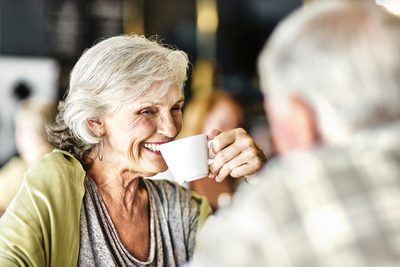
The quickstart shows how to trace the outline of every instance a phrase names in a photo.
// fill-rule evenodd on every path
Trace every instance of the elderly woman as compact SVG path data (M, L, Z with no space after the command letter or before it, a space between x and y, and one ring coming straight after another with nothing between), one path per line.
M21 189L0 221L0 266L175 266L182 265L190 259L193 254L197 232L210 212L210 207L202 198L196 197L179 185L169 181L142 179L166 171L167 167L156 145L174 140L181 130L182 124L181 108L184 102L183 87L186 76L188 61L185 53L164 46L155 41L134 35L114 37L101 41L82 55L71 73L69 90L65 100L60 103L57 122L49 131L50 142L57 149L44 157L27 172ZM208 131L208 137L214 140L211 150L217 155L210 167L210 177L220 181L229 175L233 177L240 177L256 173L267 162L261 150L244 130L238 129L222 133L217 130Z

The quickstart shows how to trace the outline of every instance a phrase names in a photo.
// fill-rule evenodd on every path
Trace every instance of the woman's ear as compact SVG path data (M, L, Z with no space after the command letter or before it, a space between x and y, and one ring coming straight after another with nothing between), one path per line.
M95 135L99 137L100 137L103 135L104 131L104 125L100 117L92 117L87 119L87 124L89 128L93 133Z

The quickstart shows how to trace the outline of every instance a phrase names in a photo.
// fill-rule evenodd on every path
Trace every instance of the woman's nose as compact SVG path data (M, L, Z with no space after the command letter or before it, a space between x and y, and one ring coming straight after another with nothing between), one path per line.
M178 133L177 127L176 126L175 121L171 114L166 114L162 116L161 115L158 126L158 131L159 133L171 138L175 137Z

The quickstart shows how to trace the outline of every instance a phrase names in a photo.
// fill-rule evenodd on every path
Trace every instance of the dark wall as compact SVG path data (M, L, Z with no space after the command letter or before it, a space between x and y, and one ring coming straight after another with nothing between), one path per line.
M196 0L145 0L144 5L144 17L145 33L149 35L157 35L162 38L164 43L176 45L179 49L184 51L189 54L192 62L194 62L196 55Z
M238 0L218 0L219 14L220 22L218 32L218 58L222 65L225 73L229 74L234 73L240 73L247 76L252 76L256 72L255 65L258 55L265 42L279 21L291 12L296 8L302 6L302 0L248 0L244 1Z
M78 58L86 48L92 46L95 41L105 36L119 35L123 33L123 0L0 0L0 55L10 56L47 57L55 58L59 62L60 68L60 80L59 97L62 97L68 85L68 79L70 71Z
M123 32L123 0L0 0L0 54L5 55L40 56L53 56L67 64L73 64L85 48L89 47L100 37L119 34ZM217 0L220 20L217 39L217 60L222 72L227 75L237 75L252 76L256 73L255 65L256 59L260 50L277 23L294 9L302 5L302 0ZM189 54L192 64L197 60L196 49L196 0L144 0L145 33L149 35L158 35L167 43L174 44Z
M220 68L224 75L238 75L252 77L256 74L256 61L259 53L267 39L279 21L291 12L296 8L302 6L302 0L225 0L217 0L219 16L219 26L217 36L217 60ZM197 58L196 51L196 0L145 0L145 32L150 35L158 34L163 38L166 43L174 44L189 54L192 63L195 63Z
M0 54L7 55L30 56L47 56L49 53L49 37L46 32L46 28L48 24L45 9L45 0L0 0Z

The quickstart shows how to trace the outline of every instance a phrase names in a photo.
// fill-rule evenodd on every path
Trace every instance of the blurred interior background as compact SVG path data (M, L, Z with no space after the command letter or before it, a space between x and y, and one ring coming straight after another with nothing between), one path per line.
M68 80L71 69L82 52L101 37L135 33L151 36L156 35L165 43L173 45L189 54L192 65L189 74L189 79L185 87L187 100L208 95L217 89L227 91L241 99L246 108L247 124L258 142L268 150L268 126L262 107L262 97L259 91L256 70L256 60L258 53L274 27L283 17L302 4L302 0L111 0L0 0L0 166L4 165L11 157L17 154L14 137L14 125L13 118L18 102L22 99L38 95L58 100L62 98L68 86Z
M68 80L71 69L85 48L92 46L99 38L130 33L145 34L149 36L158 35L165 43L173 45L189 54L192 65L185 89L187 100L209 95L216 90L225 90L243 101L246 111L246 120L247 130L263 148L267 156L272 155L268 132L268 124L262 106L262 97L259 91L256 69L257 56L263 45L278 22L295 9L303 4L303 0L70 0L0 0L0 166L17 153L15 147L13 118L18 102L22 99L38 95L58 100L62 98L68 86ZM392 0L379 0L382 4Z

